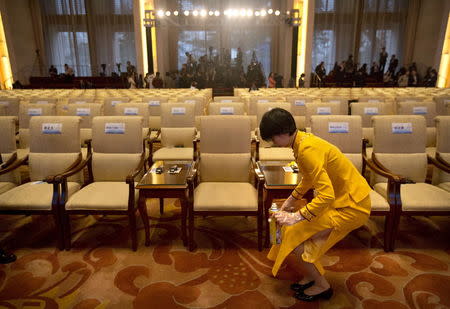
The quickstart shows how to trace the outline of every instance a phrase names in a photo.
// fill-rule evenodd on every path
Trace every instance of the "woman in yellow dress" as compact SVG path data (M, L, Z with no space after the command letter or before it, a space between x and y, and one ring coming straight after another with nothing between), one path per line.
M274 261L272 272L275 277L281 265L285 259L291 252L295 253L303 274L302 280L291 285L297 299L305 301L312 301L331 298L333 291L330 285L324 276L324 270L319 260L331 247L353 230L361 226L369 219L371 205L369 194L371 190L368 184L351 162L337 147L310 133L305 133L297 130L294 119L290 113L280 108L275 108L265 113L260 123L260 136L267 141L272 141L275 145L283 147L292 147L294 154L302 179L278 212L274 215L278 223L283 224L281 244L272 246L267 258ZM309 189L314 189L315 197L306 205L295 211L302 205L300 201Z

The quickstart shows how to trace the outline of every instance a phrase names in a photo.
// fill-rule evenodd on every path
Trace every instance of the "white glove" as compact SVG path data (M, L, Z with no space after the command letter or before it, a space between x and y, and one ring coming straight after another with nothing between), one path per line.
M304 220L303 216L298 212L290 213L292 212L281 211L277 211L279 212L274 213L274 217L275 217L279 225L292 225L300 221Z

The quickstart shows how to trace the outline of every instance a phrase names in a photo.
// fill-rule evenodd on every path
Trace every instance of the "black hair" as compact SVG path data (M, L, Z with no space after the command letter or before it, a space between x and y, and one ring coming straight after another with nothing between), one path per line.
M273 109L265 113L262 118L259 126L260 134L263 140L270 141L273 136L287 133L292 136L297 130L294 118L289 112L283 109L279 108L273 108Z

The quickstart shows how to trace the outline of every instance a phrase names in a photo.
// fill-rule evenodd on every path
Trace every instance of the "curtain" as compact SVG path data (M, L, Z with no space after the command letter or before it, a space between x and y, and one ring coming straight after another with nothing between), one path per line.
M373 61L378 62L381 49L384 46L389 56L388 61L391 56L395 54L401 64L403 51L402 48L404 44L406 20L408 7L408 0L364 0L363 5L362 21L359 52L359 63L367 63L369 68Z
M73 68L77 76L85 76L96 75L103 70L100 65L106 64L105 74L109 75L113 72L118 72L117 62L121 64L121 72L126 71L126 62L136 63L134 36L133 5L131 0L40 0L41 11L47 59L47 65L54 65L60 73L64 72L64 67L66 63Z
M353 36L356 25L356 20L354 16L356 8L357 1L353 0L315 0L314 28L313 41L312 64L312 71L320 62L324 62L327 73L333 68L335 62L339 63L347 59L349 55L353 53Z
M187 62L186 52L191 53L197 61L204 55L210 56L209 47L213 47L211 56L220 56L225 50L229 50L233 62L237 56L239 46L242 52L242 64L246 72L254 51L258 60L262 65L266 77L273 69L275 63L283 67L284 61L290 61L290 59L282 59L282 61L274 61L273 57L278 54L273 50L284 44L284 39L292 40L292 33L288 26L281 17L277 19L273 16L273 18L244 17L228 18L222 15L226 9L251 10L269 9L278 10L285 13L287 9L287 1L253 0L249 1L227 0L194 0L164 1L159 0L155 2L155 7L173 11L177 10L181 16L185 10L204 10L220 11L221 16L217 18L203 19L201 17L177 18L173 16L161 18L157 31L161 34L156 37L162 38L167 32L168 42L158 42L158 46L166 44L168 50L163 57L170 57L169 61L165 61L163 66L159 65L159 70L163 69L167 71L181 69L183 64ZM282 74L289 74L289 72L278 71ZM172 52L172 48L176 48L176 52ZM287 81L290 76L285 76Z
M409 0L315 0L314 30L312 64L313 71L320 62L324 61L327 73L333 68L335 62L339 63L346 60L354 51L358 51L358 55L352 55L358 60L359 66L366 62L369 68L373 61L378 62L381 48L385 46L389 56L395 54L402 64L402 50ZM360 20L360 28L357 24Z

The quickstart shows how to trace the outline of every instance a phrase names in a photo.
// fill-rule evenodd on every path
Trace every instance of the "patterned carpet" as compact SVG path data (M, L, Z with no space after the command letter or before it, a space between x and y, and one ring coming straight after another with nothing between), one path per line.
M148 207L151 220L151 247L145 247L142 224L139 219L139 247L137 252L131 251L126 217L81 216L72 218L73 248L70 252L55 250L55 236L51 218L42 216L0 216L0 240L3 246L14 252L19 258L14 264L0 265L0 308L259 308L437 308L450 308L450 230L449 217L416 217L403 219L396 252L385 254L381 242L384 221L382 217L372 217L365 227L353 232L326 254L323 260L327 270L326 276L336 292L331 300L318 303L304 303L293 299L289 284L300 277L295 270L294 260L284 266L278 278L271 277L271 262L266 259L267 249L259 253L256 247L255 219L242 217L200 217L196 219L195 239L198 249L191 253L183 247L180 238L180 208L177 200L166 200L166 213L160 217L158 200L148 200Z

